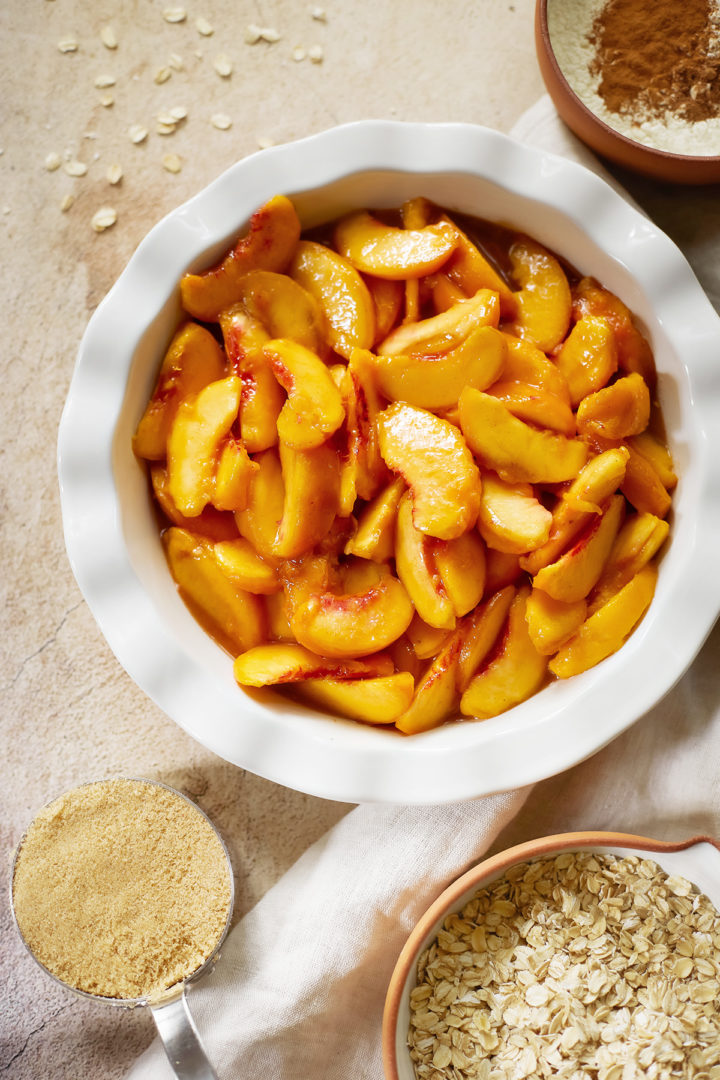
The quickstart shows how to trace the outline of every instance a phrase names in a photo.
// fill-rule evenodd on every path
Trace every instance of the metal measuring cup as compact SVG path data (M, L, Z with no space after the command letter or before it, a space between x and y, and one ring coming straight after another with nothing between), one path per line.
M35 819L29 825L15 850L10 877L10 905L14 923L24 947L43 972L66 990L80 997L105 1004L128 1009L145 1006L149 1008L171 1068L178 1080L219 1080L207 1056L188 1006L186 988L213 968L230 926L234 902L234 879L229 854L221 834L205 812L180 791L158 781L143 778L123 777L117 778L161 787L184 800L207 821L219 841L225 856L229 883L229 901L226 922L213 949L201 966L157 996L152 995L136 998L124 998L108 997L82 990L62 980L39 960L24 937L15 912L14 884L16 865L24 841ZM59 796L45 805L50 806Z

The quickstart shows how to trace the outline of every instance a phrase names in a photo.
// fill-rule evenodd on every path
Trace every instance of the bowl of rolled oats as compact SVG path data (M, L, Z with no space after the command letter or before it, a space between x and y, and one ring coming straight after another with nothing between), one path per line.
M674 844L620 833L582 832L546 837L513 847L478 864L447 888L420 919L401 952L389 986L383 1022L383 1057L386 1080L489 1080L557 1076L625 1080L629 1077L720 1077L720 844L705 836Z

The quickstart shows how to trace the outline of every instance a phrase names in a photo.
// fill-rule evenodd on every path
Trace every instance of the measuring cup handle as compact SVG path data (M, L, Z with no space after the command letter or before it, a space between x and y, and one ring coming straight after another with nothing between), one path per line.
M150 1006L154 1021L169 1062L178 1080L218 1080L215 1072L207 1058L188 1007L184 990L179 996L166 1003Z

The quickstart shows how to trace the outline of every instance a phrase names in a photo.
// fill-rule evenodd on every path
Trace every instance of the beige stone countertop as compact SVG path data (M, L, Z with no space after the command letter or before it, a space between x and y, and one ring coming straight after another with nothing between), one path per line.
M0 7L1 90L0 233L3 312L0 497L4 631L0 645L3 777L0 1032L0 1075L6 1080L116 1080L153 1038L152 1020L145 1010L128 1012L79 1001L51 982L33 963L14 932L7 903L7 874L13 849L36 809L58 793L88 780L118 773L157 778L186 791L214 819L228 841L237 876L237 917L248 911L295 859L349 808L282 788L231 766L191 740L135 687L110 651L77 588L64 549L56 469L56 431L86 321L152 225L237 160L269 140L280 143L360 118L477 122L506 132L543 91L533 45L533 0L390 0L385 4L330 0L315 5L278 0L194 0L183 22L167 22L162 11L179 5L151 0L6 0ZM188 113L172 135L156 133L157 115L181 105ZM101 233L94 232L90 219L104 205L117 210L117 224ZM245 43L248 24L278 29L278 42ZM294 49L323 48L320 62L293 59ZM223 54L233 63L232 74L222 78L213 64ZM133 124L148 128L148 138L135 145L127 133ZM120 183L110 185L106 172L115 163L123 168ZM162 159L171 153L179 158L180 172L167 171ZM217 112L233 120L227 131L211 125ZM70 161L87 165L85 176L67 175ZM60 168L46 169L47 155L58 155ZM650 188L661 206L663 190Z

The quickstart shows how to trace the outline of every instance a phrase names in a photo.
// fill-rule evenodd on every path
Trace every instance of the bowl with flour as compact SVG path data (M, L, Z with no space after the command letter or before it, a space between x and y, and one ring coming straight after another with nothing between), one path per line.
M539 64L547 89L560 115L573 132L600 155L617 164L656 179L684 184L720 182L720 0L690 0L682 4L665 0L538 0L536 11L536 41Z

